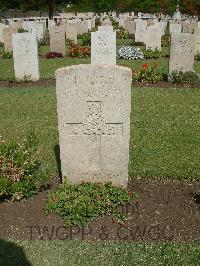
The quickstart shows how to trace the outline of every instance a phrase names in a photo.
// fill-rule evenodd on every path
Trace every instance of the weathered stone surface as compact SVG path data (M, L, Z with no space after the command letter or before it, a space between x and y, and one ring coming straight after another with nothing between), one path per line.
M3 33L4 44L4 48L6 52L12 52L13 49L12 44L12 37L13 33L17 33L18 31L18 29L16 28L4 28Z
M113 31L113 26L98 26L98 31Z
M102 31L92 32L91 35L91 64L110 65L116 65L116 32L106 31L104 31L100 30Z
M161 50L161 31L159 27L155 26L150 26L148 27L147 28L146 35L146 39L145 44L146 42L146 49L156 50L155 49Z
M75 45L76 43L77 45L78 40L77 42L77 29L75 25L71 24L66 24L65 28L66 30L66 39L69 39L73 41Z
M13 40L12 38L13 48L14 66L15 72L15 76L17 80L22 80L26 79L31 80L35 80L33 81L39 80L39 72L38 53L38 49L37 44L36 35L32 33L15 33L17 34L13 34Z
M195 41L195 53L194 51L195 54L200 53L200 29L198 28L199 29L195 29L195 35L194 33Z
M78 65L59 69L56 72L57 112L58 110L60 152L63 177L68 177L72 183L80 183L81 181L102 182L112 181L116 185L126 186L128 179L129 146L130 130L131 94L131 70L127 68L119 66L104 66L82 65Z
M55 52L62 53L63 56L65 56L66 51L65 34L65 26L55 26L50 28L50 50L51 52Z
M0 42L4 43L4 41L3 32L5 28L9 28L7 27L9 26L2 23L0 23Z
M170 57L169 68L169 74L173 71L193 71L194 59L195 40L193 39L195 38L193 34L185 33L181 33L179 34L173 33L171 37Z
M169 27L170 33L170 34L177 33L181 33L182 29L182 25L177 23L170 23Z
M135 42L141 42L145 43L146 39L146 34L147 22L146 20L142 20L140 21L136 21L136 25L135 38Z

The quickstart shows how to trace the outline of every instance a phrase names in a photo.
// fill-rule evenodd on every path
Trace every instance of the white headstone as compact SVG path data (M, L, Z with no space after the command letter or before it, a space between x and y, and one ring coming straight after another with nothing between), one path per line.
M91 64L104 65L116 65L116 32L106 31L97 31L91 33Z
M195 39L193 38L195 38L193 34L183 33L178 34L174 33L173 33L171 37L170 57L169 68L169 74L173 71L193 71L194 59Z
M148 28L147 26L146 37L146 49L156 50L157 49L161 51L161 32L160 28L159 28L155 26L149 26Z
M39 80L39 73L38 52L38 48L37 44L36 35L32 33L17 33L13 35L12 41L13 47L14 66L15 72L15 76L17 80L22 80L26 79L31 80L35 80L33 81Z
M135 38L135 42L141 42L145 43L146 38L145 34L146 36L147 20L140 20L142 21L137 21L136 24Z
M65 30L65 26L55 26L50 28L50 51L53 52L62 53L63 56L65 56L66 50L66 45Z
M62 174L63 177L68 177L72 183L79 183L83 181L100 182L106 182L110 181L115 185L127 186L128 176L129 149L130 129L131 95L131 88L132 76L131 69L119 66L104 66L82 65L77 65L56 70L56 81L57 103L59 134L60 150Z

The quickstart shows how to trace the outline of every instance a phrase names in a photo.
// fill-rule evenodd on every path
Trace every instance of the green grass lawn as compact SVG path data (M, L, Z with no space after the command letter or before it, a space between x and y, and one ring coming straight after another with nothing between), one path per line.
M133 88L132 94L131 133L129 174L133 177L156 177L180 179L193 179L200 180L200 104L200 89L187 89ZM54 149L58 143L56 103L55 88L0 88L0 134L4 139L23 138L28 129L34 129L40 140L40 150L42 161L50 170L55 175L57 167L54 151Z
M23 265L44 266L61 266L68 265L72 266L101 265L109 266L120 265L129 265L133 266L142 265L156 266L158 265L183 266L198 266L200 263L200 251L198 243L190 244L173 244L151 245L137 243L103 242L94 243L75 241L17 241L10 243L0 240L0 266L16 265L23 266Z

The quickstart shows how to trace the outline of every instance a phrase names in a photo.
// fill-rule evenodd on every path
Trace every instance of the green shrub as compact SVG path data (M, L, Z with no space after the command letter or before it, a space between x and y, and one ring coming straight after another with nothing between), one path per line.
M38 141L34 133L30 132L25 140L21 143L14 141L7 143L0 138L0 200L8 199L13 201L18 200L25 198L29 198L36 194L37 194L37 185L43 173L41 170L41 163L36 159L33 158L37 157L37 147Z
M40 40L38 44L40 46L46 46L50 44L50 36L48 30L46 30L44 35L43 39Z
M23 30L25 29L22 28L18 29L18 33L24 33L29 31L27 30Z
M123 29L121 29L117 31L117 38L122 39L128 39L129 35L130 34Z
M195 83L200 81L199 75L195 72L191 71L174 71L169 75L168 80L169 82L174 83Z
M11 52L1 51L0 54L1 58L4 59L9 59L13 58L13 53Z
M158 62L154 64L143 64L140 70L132 69L133 82L134 81L136 81L146 83L146 82L151 83L155 83L160 81L163 80L163 75L159 72L157 68L158 66Z
M0 47L4 47L4 43L2 42L0 42Z
M196 61L200 61L200 53L198 51L196 55L195 54L195 59Z
M81 35L81 42L82 46L91 46L91 32L87 33L85 33Z
M170 35L171 34L167 33L166 34L162 36L161 41L161 45L162 47L166 47L170 46Z
M56 192L49 192L46 203L44 209L46 213L53 213L61 216L64 220L67 226L71 225L75 225L84 226L93 220L100 216L108 215L112 215L117 221L122 223L127 219L119 210L118 205L128 203L133 200L136 196L131 192L124 188L114 186L110 183L103 184L99 183L84 183L77 185L71 185L66 181L62 184L61 184Z
M155 50L149 49L143 51L145 59L159 59L161 55L161 51L160 51L156 48Z
M74 44L72 40L68 38L66 40L66 45L69 46L73 45Z

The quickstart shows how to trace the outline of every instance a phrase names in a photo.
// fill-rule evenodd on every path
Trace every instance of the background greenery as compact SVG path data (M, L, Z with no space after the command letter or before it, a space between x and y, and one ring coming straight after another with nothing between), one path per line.
M150 13L159 12L171 14L175 11L178 0L123 0L100 0L98 1L88 0L39 0L41 1L36 0L28 1L30 0L1 0L0 5L0 10L15 9L20 9L24 11L31 10L36 10L43 11L48 10L51 17L55 11L72 11L85 12L89 11L96 12L102 12L106 11L115 10L119 12L131 11L138 12L146 12ZM180 0L180 8L181 12L186 13L193 15L195 14L199 14L200 10L200 0ZM69 3L72 6L68 7Z

